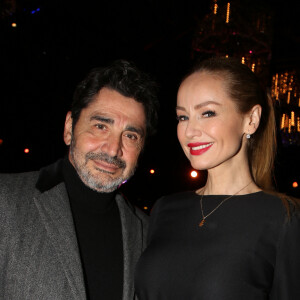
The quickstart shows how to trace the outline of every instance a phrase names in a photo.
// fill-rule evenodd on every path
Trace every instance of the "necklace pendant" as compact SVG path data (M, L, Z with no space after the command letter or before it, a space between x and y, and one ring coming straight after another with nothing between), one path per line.
M198 226L201 227L204 225L205 221L205 219L203 219L199 222Z

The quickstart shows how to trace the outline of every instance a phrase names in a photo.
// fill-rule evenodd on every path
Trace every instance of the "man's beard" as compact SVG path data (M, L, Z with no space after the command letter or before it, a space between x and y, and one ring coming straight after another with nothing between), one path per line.
M77 159L78 155L78 152L76 152L76 142L72 139L70 147L70 155L72 159L75 168L79 176L84 184L90 188L98 192L111 192L117 189L121 184L129 179L133 175L135 171L135 167L131 170L129 174L125 177L123 171L121 176L117 178L113 179L109 178L109 175L107 175L107 179L105 181L101 180L101 176L97 177L93 175L87 167L88 160L96 160L103 161L107 163L112 164L120 168L124 171L126 167L126 162L118 157L112 157L107 154L102 152L98 153L90 152L84 155L84 162L82 163ZM109 174L111 172L97 168L95 168L99 173Z

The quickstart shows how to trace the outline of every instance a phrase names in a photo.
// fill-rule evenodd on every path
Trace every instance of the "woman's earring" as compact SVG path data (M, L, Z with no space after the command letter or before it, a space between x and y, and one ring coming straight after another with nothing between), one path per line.
M251 138L251 134L249 132L246 134L246 138L249 139ZM253 123L250 121L249 125L253 124L253 125L255 129L255 125L254 121Z

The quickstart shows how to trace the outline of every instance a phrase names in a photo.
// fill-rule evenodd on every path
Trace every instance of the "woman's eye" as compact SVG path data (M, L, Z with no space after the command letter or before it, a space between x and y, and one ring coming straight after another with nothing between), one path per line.
M205 117L212 117L216 115L217 114L213 111L209 111L211 110L207 111L206 111L202 113L202 116Z
M188 117L183 115L178 115L176 118L179 122L188 120Z

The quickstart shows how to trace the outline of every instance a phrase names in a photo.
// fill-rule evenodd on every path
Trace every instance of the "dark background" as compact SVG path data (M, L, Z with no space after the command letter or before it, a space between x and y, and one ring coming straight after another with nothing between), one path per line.
M181 78L192 63L192 42L198 22L210 11L211 1L160 1L156 0L134 1L93 1L89 0L78 3L70 0L58 1L25 0L16 2L12 9L6 1L0 0L1 5L0 70L1 77L0 122L0 172L17 172L35 170L54 161L66 154L67 149L62 137L65 115L69 108L75 87L91 68L107 64L113 60L122 58L134 61L141 69L151 74L160 86L159 97L161 103L159 133L151 140L144 153L137 174L122 188L125 194L140 207L151 207L157 198L167 193L194 188L204 183L204 174L195 180L189 177L190 167L177 142L176 133L175 106L177 89ZM299 51L300 41L298 20L300 9L290 1L258 1L270 5L273 22L271 72L281 71L289 68L300 69ZM284 148L279 143L276 167L276 180L278 189L292 195L299 196L299 188L291 189L291 183L297 179L300 184L299 169L299 147ZM255 1L238 1L243 5L255 5ZM155 175L148 173L151 168L155 169ZM11 22L16 22L18 27L12 28ZM28 154L23 153L25 148L31 149Z

